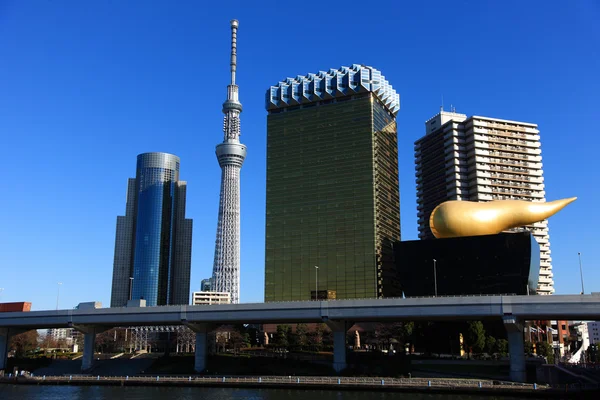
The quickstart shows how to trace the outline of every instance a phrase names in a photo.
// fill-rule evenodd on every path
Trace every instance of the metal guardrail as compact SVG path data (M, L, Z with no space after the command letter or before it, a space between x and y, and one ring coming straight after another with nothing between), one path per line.
M68 375L70 376L33 376L28 379L51 382L83 382L90 383L97 381L106 383L110 382L119 383L129 381L140 383L163 382L203 384L235 384L296 385L319 385L370 386L415 387L445 388L488 388L517 389L521 390L528 389L543 390L553 388L548 385L543 385L470 379L450 378L439 379L416 378L361 377L329 377L307 376L290 376L286 377L276 376L186 376L110 376Z

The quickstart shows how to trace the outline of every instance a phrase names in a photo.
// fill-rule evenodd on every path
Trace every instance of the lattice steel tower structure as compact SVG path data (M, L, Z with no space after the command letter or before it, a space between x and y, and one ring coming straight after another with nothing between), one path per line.
M213 271L213 291L230 293L232 303L238 303L240 290L240 170L246 156L246 147L239 142L240 130L240 114L242 110L242 106L238 98L238 87L235 82L237 58L237 35L238 21L233 19L230 23L232 32L231 41L231 57L230 61L231 81L227 88L227 100L223 103L224 123L224 142L216 146L216 155L222 171L218 220Z

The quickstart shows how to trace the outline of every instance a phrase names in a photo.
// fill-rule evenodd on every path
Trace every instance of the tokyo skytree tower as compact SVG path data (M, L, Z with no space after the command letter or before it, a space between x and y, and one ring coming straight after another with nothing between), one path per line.
M236 48L238 21L233 19L230 23L232 32L230 68L231 72L231 82L227 88L227 100L223 103L224 123L224 142L216 146L216 154L222 171L219 208L211 291L230 293L231 303L239 303L240 287L240 171L246 156L246 147L239 142L240 130L240 114L242 110L242 106L238 99L238 87L235 83L237 58Z

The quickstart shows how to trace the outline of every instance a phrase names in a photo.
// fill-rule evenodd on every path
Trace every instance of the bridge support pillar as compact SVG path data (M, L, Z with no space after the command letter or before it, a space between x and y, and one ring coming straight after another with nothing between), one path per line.
M96 333L93 331L91 332L84 333L84 346L82 360L81 370L84 371L91 369L93 365L94 353L95 341Z
M510 380L517 382L526 382L526 370L524 349L523 326L522 322L513 316L504 316L503 318L504 326L507 332L509 349L510 363Z
M208 339L208 333L215 328L212 324L202 323L190 323L184 322L184 325L191 329L196 335L195 352L195 357L194 370L199 373L203 372L206 368L207 347Z
M0 371L6 369L7 365L7 358L10 346L9 347L11 335L12 336L22 333L27 331L23 329L13 328L0 328Z
M339 373L347 367L346 358L346 331L354 324L344 321L325 321L326 325L332 330L333 334L333 342L334 346L333 357L333 367L335 371Z
M84 344L81 369L82 371L86 371L90 370L93 366L95 345L95 339L97 334L105 331L111 328L103 326L80 325L73 325L72 327L76 330L82 332L84 335Z
M0 328L0 371L6 369L9 341L8 328Z

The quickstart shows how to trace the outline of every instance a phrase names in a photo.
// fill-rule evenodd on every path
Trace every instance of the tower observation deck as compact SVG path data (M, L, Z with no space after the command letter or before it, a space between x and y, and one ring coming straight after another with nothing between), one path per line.
M230 22L231 28L231 53L230 64L231 78L230 83L227 87L227 100L223 103L224 123L224 141L216 146L216 153L219 164L222 170L217 230L212 278L213 282L212 291L230 293L232 303L238 303L240 291L240 171L246 156L246 146L240 143L240 115L242 108L238 93L239 89L235 82L237 62L237 31L239 23L236 19Z

